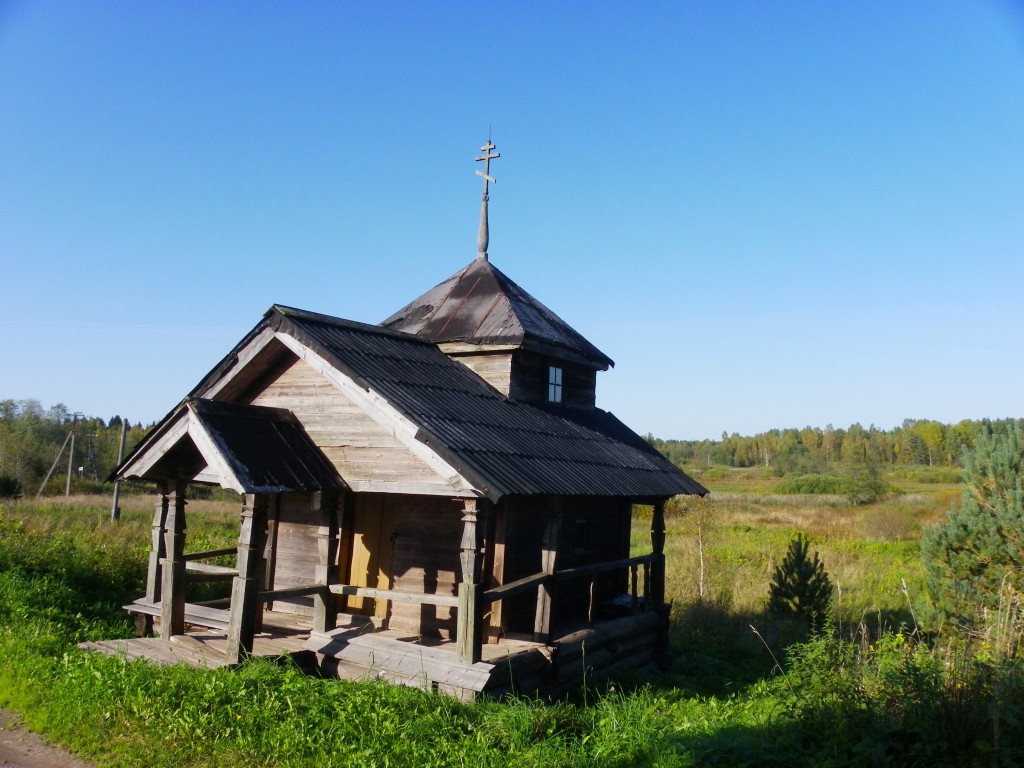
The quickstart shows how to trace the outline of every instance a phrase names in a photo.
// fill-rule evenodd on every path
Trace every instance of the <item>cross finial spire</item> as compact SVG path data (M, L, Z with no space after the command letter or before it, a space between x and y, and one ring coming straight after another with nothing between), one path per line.
M476 161L484 161L484 170L475 172L484 179L480 225L478 235L478 251L477 258L487 260L488 256L487 252L489 241L488 212L489 190L489 183L496 183L496 180L489 175L489 165L491 160L500 157L500 153L490 151L496 148L491 141L489 130L487 142L481 149L484 154L475 158Z

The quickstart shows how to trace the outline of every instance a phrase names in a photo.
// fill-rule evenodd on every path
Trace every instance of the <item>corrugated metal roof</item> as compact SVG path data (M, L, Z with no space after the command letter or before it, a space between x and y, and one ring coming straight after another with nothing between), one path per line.
M613 361L550 310L486 260L478 258L457 273L418 298L382 322L381 327L413 334L433 342L464 342L480 344L501 344L528 345L532 342L566 351L602 369L615 365Z
M154 481L202 470L218 456L230 474L218 477L222 485L244 493L265 493L338 489L346 487L335 468L314 443L294 414L283 409L187 397L153 429L148 433L111 474L110 479L133 477ZM191 435L196 427L203 433L217 454L210 454L208 448L198 446ZM151 450L162 451L161 460L151 463L145 460ZM161 445L165 437L175 434L179 434L172 443ZM169 454L178 458L167 465L164 461ZM139 468L146 465L150 468L142 472ZM208 473L203 482L212 481ZM184 421L188 429L179 429Z
M633 497L665 497L681 493L704 494L707 490L672 464L610 413L533 405L506 398L465 367L419 337L276 305L267 314L267 321L318 352L336 368L378 394L421 429L417 436L493 500L506 495L587 495Z
M312 441L297 418L288 410L197 399L189 399L186 404L216 443L244 487L248 493L322 490L343 487L335 469Z

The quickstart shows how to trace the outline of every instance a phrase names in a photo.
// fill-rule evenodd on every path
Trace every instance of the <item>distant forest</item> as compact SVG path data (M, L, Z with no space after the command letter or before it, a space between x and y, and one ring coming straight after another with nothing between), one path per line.
M899 427L889 431L854 424L847 428L774 429L751 437L723 433L721 440L667 440L648 435L647 441L677 465L702 471L714 466L739 467L764 466L779 476L825 473L837 464L852 465L866 464L952 466L980 432L991 432L1009 425L1024 430L1024 419L964 421L951 425L936 421L908 419ZM105 419L73 413L64 403L44 408L38 400L0 400L0 497L37 494L48 472L53 471L43 495L63 494L67 483L68 454L73 443L71 493L96 493L110 490L105 480L116 466L123 419L118 415ZM130 451L151 425L133 424L126 433L126 451Z
M123 421L121 416L104 419L73 413L65 404L58 404L46 409L36 399L20 400L0 399L0 498L22 495L36 495L48 471L54 469L43 495L64 494L67 482L68 457L73 443L71 493L88 493L107 492L111 487L103 482L116 466ZM140 424L130 425L126 436L126 451L130 450L148 430Z
M854 424L845 429L831 426L777 429L751 436L723 433L721 440L665 440L648 435L646 439L654 447L679 466L701 469L716 466L741 467L763 466L778 475L823 473L837 464L852 465L873 464L895 466L955 466L965 447L971 447L978 434L987 433L1012 427L1024 431L1024 419L964 420L952 425L930 420L905 419L901 426L888 430Z

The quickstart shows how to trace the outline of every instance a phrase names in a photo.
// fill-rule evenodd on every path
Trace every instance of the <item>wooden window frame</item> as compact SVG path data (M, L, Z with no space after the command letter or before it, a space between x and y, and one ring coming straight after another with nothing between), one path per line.
M564 401L564 368L554 365L548 365L547 398L547 402L555 404L562 404Z

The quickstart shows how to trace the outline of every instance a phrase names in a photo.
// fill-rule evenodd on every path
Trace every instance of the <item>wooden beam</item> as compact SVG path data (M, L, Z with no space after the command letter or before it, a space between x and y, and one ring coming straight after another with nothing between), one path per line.
M265 603L292 598L309 596L324 592L326 588L322 585L314 584L310 585L298 586L257 593L255 599L257 603Z
M459 597L452 595L427 594L415 592L406 592L365 587L343 584L333 584L329 587L329 591L337 595L350 596L378 600L389 600L393 602L414 603L450 607L459 607Z
M507 504L501 502L493 510L488 521L488 535L486 541L486 558L489 562L490 585L502 585L505 577L505 562L507 519ZM490 601L485 600L483 605L490 605L487 633L487 641L491 643L498 643L504 634L503 615L503 604L502 600Z
M178 418L166 427L164 433L154 437L153 441L142 450L136 452L130 463L125 467L121 477L128 478L144 478L154 467L187 432L188 428L188 415L186 410L178 414Z
M248 344L237 353L233 366L219 379L212 383L200 396L212 399L224 388L233 381L235 377L244 371L249 363L274 339L274 330L268 327L262 330L250 340Z
M267 522L268 497L264 494L245 494L242 513L241 528L238 542L237 575L233 580L227 637L226 657L229 664L236 664L252 652L257 620L257 603L256 598L259 587L258 572Z
M262 590L273 590L275 581L277 557L277 536L281 510L282 494L276 494L273 498L273 503L268 509L267 532L264 540L263 553L260 563L259 581ZM257 619L261 626L263 610L272 610L272 605L260 601L257 611Z
M556 572L559 532L561 525L563 504L561 498L550 498L546 525L541 547L541 572L550 578ZM546 643L550 641L552 626L552 609L555 585L554 580L549 578L541 582L538 587L534 631L534 641Z
M214 439L194 414L190 403L188 434L201 454L207 465L203 473L209 477L211 473L221 487L227 488L241 494L245 491L242 481L225 459L225 450Z
M317 539L319 561L314 567L314 580L317 585L328 587L337 581L337 565L341 507L339 495L336 491L324 491L319 494L319 501L321 520L318 528ZM326 588L313 595L313 612L312 625L314 631L325 632L332 630L336 627L337 615L337 601L335 595Z
M605 572L629 567L635 564L651 563L655 557L654 553L641 556L597 563L559 571L555 574L559 582L586 577Z
M657 611L664 605L665 589L665 560L664 549L666 534L664 511L665 502L662 498L654 504L651 527L651 537L653 554L649 574L649 588L645 586L645 594L649 591L649 599Z
M164 538L168 507L168 498L164 488L162 488L157 500L151 527L151 547L147 572L147 580L145 600L150 603L156 604L161 600L162 581L161 562L165 555Z
M237 555L237 547L229 547L220 549L191 553L186 553L181 558L186 561L192 561L228 555Z
M217 575L233 577L239 575L236 568L196 562L186 560L185 563L186 572L201 574Z
M479 524L477 500L466 498L463 502L463 531L460 556L462 579L458 586L458 605L456 634L458 656L463 663L473 664L481 660L482 649L482 614L484 603L482 599L481 573L483 560L482 549L482 528Z
M164 485L164 499L167 511L165 524L163 528L164 548L164 556L161 562L161 635L166 638L184 633L185 593L185 562L182 557L184 552L186 524L185 515L185 482L178 479L170 479Z

